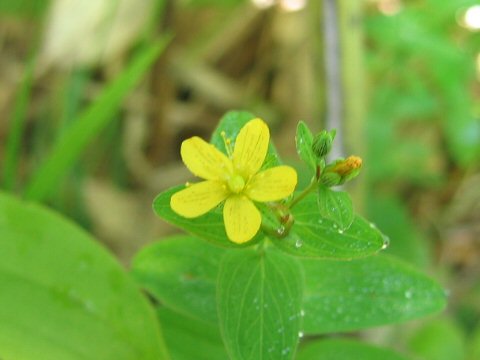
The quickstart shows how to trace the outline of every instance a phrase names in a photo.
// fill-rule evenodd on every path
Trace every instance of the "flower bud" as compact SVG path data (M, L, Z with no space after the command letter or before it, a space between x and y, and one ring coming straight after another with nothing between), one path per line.
M320 178L320 183L325 186L328 187L336 186L337 185L341 183L342 177L336 173L329 172L325 172Z
M331 150L333 141L335 137L336 132L335 128L329 132L325 130L322 131L316 135L313 140L312 149L315 155L320 159L326 156Z
M357 156L350 156L346 159L338 160L334 163L326 167L324 176L327 174L332 173L337 174L341 179L338 184L339 185L344 183L356 177L360 172L362 165L362 159Z

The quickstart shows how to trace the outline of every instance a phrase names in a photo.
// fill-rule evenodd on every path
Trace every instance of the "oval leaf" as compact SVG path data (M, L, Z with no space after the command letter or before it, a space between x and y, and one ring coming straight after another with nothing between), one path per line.
M25 203L0 193L0 294L0 346L2 358L19 360L46 359L116 359L163 359L167 358L154 313L134 283L117 262L85 232L59 216L41 207Z
M219 264L225 250L208 244L199 239L187 236L174 236L151 245L143 249L134 259L132 266L132 272L138 283L166 306L179 312L214 324L218 323L215 295Z
M304 305L305 314L304 323L304 330L308 333L325 333L356 330L375 326L400 322L421 317L442 310L445 306L445 294L442 288L433 280L402 262L385 254L347 262L341 261L332 261L302 260L306 277Z
M312 194L304 199L294 207L292 211L295 221L288 235L283 238L272 237L272 240L277 247L293 255L302 257L340 259L350 259L372 255L385 247L383 236L374 225L370 223L358 216L355 217L350 227L346 230L342 230L336 223L331 220L321 217L318 210L316 194Z
M331 220L336 224L337 224L339 229L344 230L348 229L353 222L355 218L352 201L348 193L343 191L335 191L326 187L321 185L318 189L318 204L319 212L321 216Z
M309 344L300 350L298 355L297 360L353 360L406 360L408 359L389 349L385 349L348 339L327 339Z
M218 313L223 339L231 359L248 360L269 359L273 360L292 359L294 355L297 343L301 320L302 280L300 269L295 259L282 254L272 248L262 253L252 250L233 250L226 254L221 264L218 281L217 295Z
M296 148L297 152L299 156L307 165L314 173L316 169L316 157L312 150L313 140L313 135L306 124L302 121L300 121L297 126L296 137L295 136Z

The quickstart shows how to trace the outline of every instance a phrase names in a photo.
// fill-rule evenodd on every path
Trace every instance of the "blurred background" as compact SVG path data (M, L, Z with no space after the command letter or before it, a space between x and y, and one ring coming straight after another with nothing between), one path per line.
M179 157L180 141L195 134L207 138L222 115L230 109L247 110L265 119L271 126L273 138L285 162L302 169L295 152L294 137L297 121L303 120L314 130L337 128L336 156L360 155L365 161L361 174L349 188L357 210L372 221L391 239L388 251L439 279L449 293L449 307L443 315L416 322L371 330L357 334L371 341L416 354L419 359L480 359L480 2L472 0L125 0L1 0L0 5L0 181L1 189L52 207L94 234L127 266L133 254L145 244L176 231L152 214L151 203L157 192L190 179Z

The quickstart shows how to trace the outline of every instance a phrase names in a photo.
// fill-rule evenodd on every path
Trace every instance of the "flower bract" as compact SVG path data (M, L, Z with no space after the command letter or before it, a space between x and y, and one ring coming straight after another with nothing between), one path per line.
M262 170L261 168L267 153L270 135L268 127L263 120L256 118L246 123L237 136L233 150L226 155L212 145L198 137L192 137L182 142L181 149L181 158L191 173L205 180L188 186L171 197L170 206L178 214L187 218L193 218L203 215L224 201L223 216L226 232L229 239L236 243L243 243L252 239L258 231L261 225L261 214L254 202L267 202L276 201L286 198L294 191L297 181L297 175L295 170L288 166L278 166Z

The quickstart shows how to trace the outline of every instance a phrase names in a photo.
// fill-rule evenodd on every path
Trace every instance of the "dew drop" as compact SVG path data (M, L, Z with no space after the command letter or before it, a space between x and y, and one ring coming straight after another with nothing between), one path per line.
M305 311L302 309L301 308L300 315L302 317L306 316L305 315Z
M301 338L304 336L304 332L303 331L299 331L298 333L298 337Z
M384 235L383 236L383 244L381 249L383 250L385 249L389 246L390 242L390 238L388 236Z
M297 239L295 243L295 247L298 248L300 248L303 244L302 240L298 239Z
M407 290L404 295L405 295L405 298L410 299L411 299L413 294L412 290Z
M341 234L345 233L344 232L342 229L338 229L338 233Z
M334 223L333 226L334 229L337 229L338 227L338 225Z

